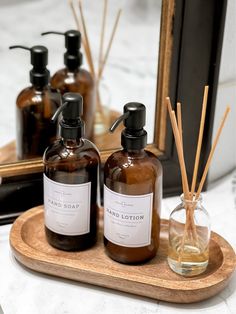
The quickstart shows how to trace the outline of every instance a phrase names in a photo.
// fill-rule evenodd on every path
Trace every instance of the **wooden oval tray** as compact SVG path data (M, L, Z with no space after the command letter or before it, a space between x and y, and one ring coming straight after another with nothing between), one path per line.
M186 303L194 302L206 299L220 292L227 284L235 268L236 260L234 251L230 245L220 236L213 231L210 246L210 260L207 270L202 274L196 277L186 278L178 275L171 271L166 261L168 234L168 221L162 219L160 247L157 256L146 264L132 266L120 264L112 260L106 256L103 244L102 225L102 218L101 222L98 243L91 249L81 252L66 252L55 249L48 244L45 237L44 228L43 206L39 206L28 211L17 218L12 227L10 235L10 243L14 254L17 260L27 267L36 271L65 278L109 288L169 302Z

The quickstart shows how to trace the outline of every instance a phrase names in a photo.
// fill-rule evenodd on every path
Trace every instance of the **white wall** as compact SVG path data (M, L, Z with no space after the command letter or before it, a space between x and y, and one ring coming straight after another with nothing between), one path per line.
M221 63L217 96L213 132L213 140L215 136L223 114L227 105L230 105L231 111L227 120L213 158L208 177L210 183L216 180L236 167L236 0L228 0L225 29L223 43L223 47L221 59Z

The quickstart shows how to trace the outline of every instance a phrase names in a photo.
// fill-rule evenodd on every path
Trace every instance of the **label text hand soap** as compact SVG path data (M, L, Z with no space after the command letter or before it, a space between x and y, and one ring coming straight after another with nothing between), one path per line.
M93 143L83 137L84 131L84 123L81 119L82 111L82 98L80 94L72 93L66 93L63 97L63 101L62 105L57 111L53 118L54 121L61 113L60 128L60 134L61 138L48 147L44 154L44 192L45 224L46 236L49 243L53 246L60 249L69 251L82 250L86 249L91 246L96 242L97 232L97 216L98 212L97 199L97 188L99 169L100 157L97 149Z

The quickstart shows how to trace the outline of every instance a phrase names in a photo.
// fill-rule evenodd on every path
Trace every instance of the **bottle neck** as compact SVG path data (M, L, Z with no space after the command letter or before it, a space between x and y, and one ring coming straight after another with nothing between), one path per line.
M64 146L68 148L76 148L82 145L83 141L82 138L73 139L61 138L61 140Z
M50 73L47 68L40 70L42 71L37 70L38 72L33 68L34 69L30 70L30 82L31 82L33 86L38 86L43 87L49 84L50 74Z
M84 122L81 120L76 121L76 124L74 121L74 123L63 120L62 119L59 123L60 129L60 136L64 139L77 141L84 137Z
M192 200L190 199L186 199L183 193L180 197L183 204L187 206L195 206L195 207L199 205L201 205L202 201L202 198L201 193L197 199L194 197L196 197L195 193Z
M68 70L68 71L73 72L79 69L82 63L82 55L78 50L76 53L72 54L67 51L64 55L64 63Z
M142 157L145 155L145 151L144 148L140 149L130 149L124 148L123 150L125 153L129 155L129 157Z
M122 131L121 136L121 143L122 147L126 150L133 151L140 151L146 147L147 143L147 133L144 129L136 130L126 128Z
M48 89L48 85L42 85L44 86L36 85L32 85L35 90L37 93L41 93L46 90Z
M80 66L74 67L73 68L66 66L67 71L67 75L70 76L74 76L74 74L78 73L80 70Z

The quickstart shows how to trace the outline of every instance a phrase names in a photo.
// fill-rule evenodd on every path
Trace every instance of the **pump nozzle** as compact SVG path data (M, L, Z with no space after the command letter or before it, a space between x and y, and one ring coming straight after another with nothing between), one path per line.
M62 32L52 31L47 31L49 32L45 32L41 33L42 36L50 34L64 35L66 34Z
M129 114L129 112L127 112L125 113L118 118L117 119L112 125L109 129L109 130L112 134L121 122L128 118Z
M51 120L54 124L56 122L58 117L60 114L68 104L68 102L66 102L62 104L56 111L51 119Z
M83 112L83 99L81 95L77 93L65 93L62 97L62 104L57 110L53 116L51 120L55 122L60 114L61 112L62 114L62 119L59 123L61 127L61 132L60 132L63 138L68 139L74 139L82 137L84 133L84 124L81 118L81 116Z
M31 51L30 50L32 49L21 45L12 45L14 46L10 46L9 49L14 49L19 48L23 49Z
M48 63L48 50L46 47L42 46L34 46L30 48L25 46L19 45L13 45L15 46L10 46L9 49L14 49L18 48L23 49L30 51L31 55L31 64L33 65L33 69L30 72L30 80L33 85L42 86L43 86L47 85L49 81L49 77L50 73L46 67Z
M132 149L137 150L141 149L145 147L147 143L147 132L142 128L145 126L146 110L145 106L143 104L135 102L130 102L132 103L127 103L124 107L124 112L112 125L109 129L112 133L123 120L125 128L122 132L121 141L122 146L127 149Z
M65 47L67 50L65 54L64 55L64 63L70 70L74 70L78 68L82 63L82 55L80 51L79 51L81 47L81 34L79 31L75 30L70 30L63 33L64 32L50 31L42 33L41 34L42 36L50 34L63 35L65 36Z

